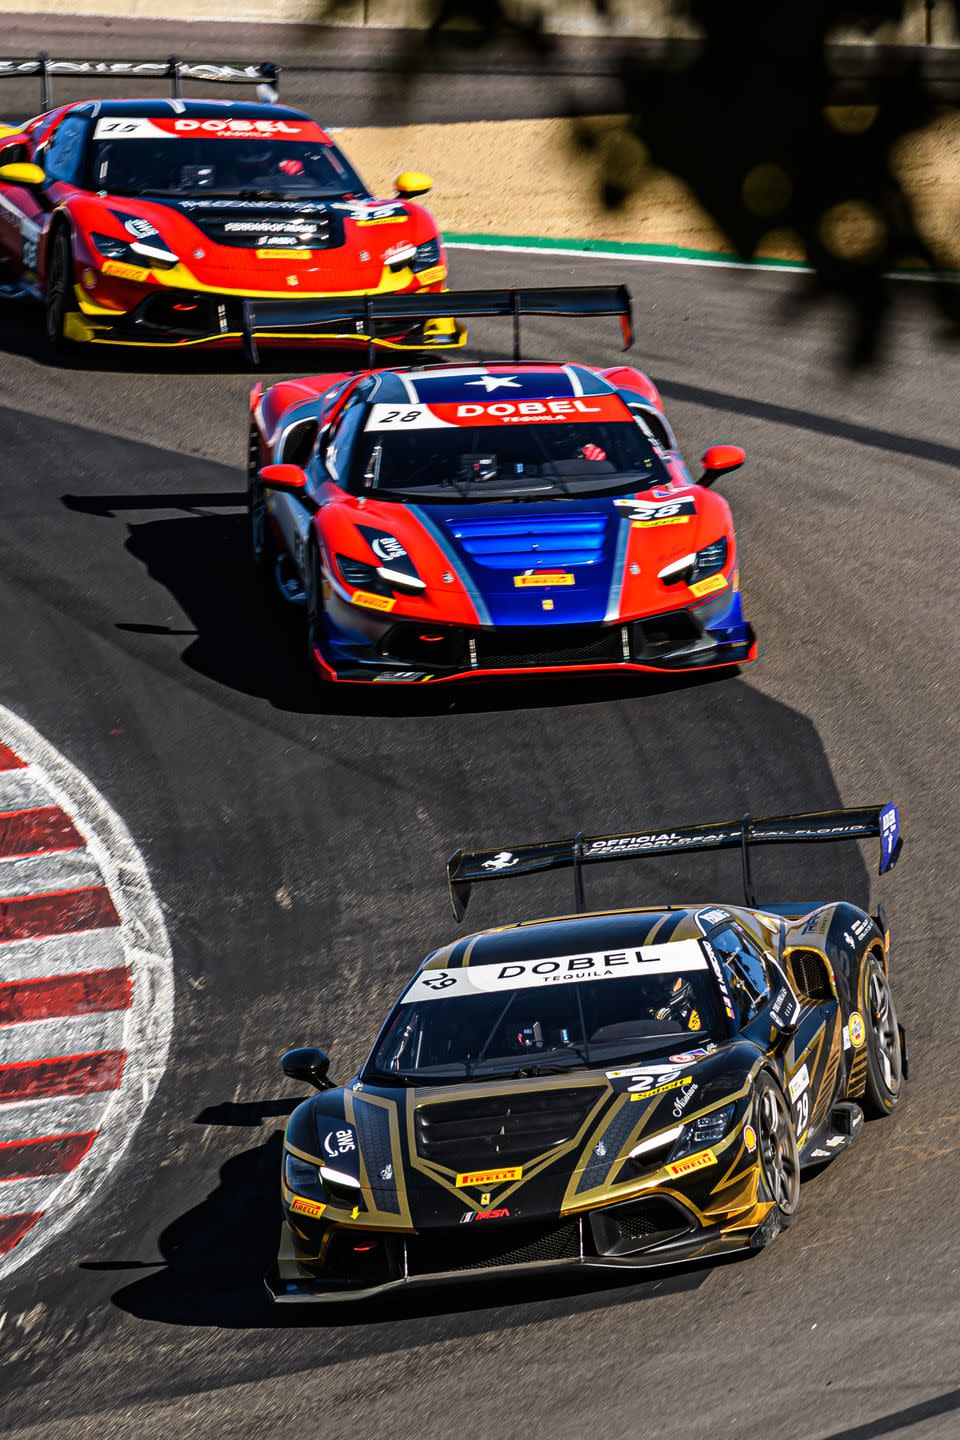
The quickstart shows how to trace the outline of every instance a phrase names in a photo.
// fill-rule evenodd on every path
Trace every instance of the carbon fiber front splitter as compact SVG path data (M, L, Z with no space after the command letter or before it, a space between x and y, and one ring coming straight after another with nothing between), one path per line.
M274 1302L280 1304L356 1302L394 1292L490 1279L507 1280L514 1277L548 1276L555 1273L598 1269L611 1270L659 1270L672 1266L720 1259L725 1256L760 1249L774 1237L768 1218L763 1224L748 1232L725 1232L719 1227L698 1230L695 1234L664 1242L641 1252L623 1256L606 1256L587 1254L562 1259L430 1273L407 1274L373 1284L312 1275L305 1265L282 1256L265 1278L265 1286Z

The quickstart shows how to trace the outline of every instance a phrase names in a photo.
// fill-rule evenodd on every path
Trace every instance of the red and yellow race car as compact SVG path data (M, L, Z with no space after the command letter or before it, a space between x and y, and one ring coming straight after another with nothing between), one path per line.
M310 304L316 297L382 295L442 290L448 270L434 218L413 200L431 188L430 176L410 171L398 176L393 198L375 199L328 133L305 113L277 104L182 99L181 80L260 81L274 97L278 68L187 65L176 61L138 65L48 61L0 62L0 77L41 72L46 86L58 67L74 74L172 74L175 94L171 99L74 102L49 109L21 126L0 126L0 283L44 302L48 339L57 350L76 342L162 346L245 344L252 359L257 342L368 344L359 324L317 323ZM392 349L461 346L466 332L442 316L380 327L376 343Z

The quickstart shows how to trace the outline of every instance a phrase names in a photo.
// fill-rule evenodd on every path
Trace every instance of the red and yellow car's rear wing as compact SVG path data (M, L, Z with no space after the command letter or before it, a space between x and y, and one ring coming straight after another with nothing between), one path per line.
M515 362L521 360L520 321L526 315L585 317L615 315L619 317L625 350L633 344L631 293L626 285L611 286L525 287L388 295L332 296L304 299L249 299L243 301L243 337L245 354L252 364L257 362L256 336L266 334L281 338L285 330L301 335L308 329L340 325L351 326L351 337L368 341L368 368L374 365L377 322L387 322L395 328L397 322L488 316L513 317Z
M573 867L577 911L584 909L582 866L610 861L738 848L742 855L745 904L754 908L749 858L750 846L784 843L832 842L879 837L881 876L895 866L902 848L899 813L894 803L878 806L800 813L761 818L747 814L734 820L614 835L578 835L565 839L490 850L458 851L446 862L452 908L459 921L466 911L472 885L481 881L505 879Z

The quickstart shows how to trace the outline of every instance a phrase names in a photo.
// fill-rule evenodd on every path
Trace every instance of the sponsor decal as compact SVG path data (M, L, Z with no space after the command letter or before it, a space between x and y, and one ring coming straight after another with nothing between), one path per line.
M163 140L199 134L205 138L237 139L262 138L330 142L320 126L310 120L301 122L277 119L202 119L157 117L113 116L99 119L94 132L94 139L125 140L144 139Z
M514 586L518 588L557 586L571 586L575 584L575 578L572 573L563 571L549 572L534 572L529 570L513 577Z
M430 999L433 991L443 990L444 995L493 992L570 983L597 982L647 974L663 974L706 969L706 963L698 943L690 940L626 950L555 957L503 964L483 964L452 972L424 971L413 983L400 1002L406 1004ZM642 1071L653 1073L653 1066L644 1066Z
M327 1207L323 1203L299 1196L294 1196L290 1202L290 1211L314 1218L320 1218Z
M334 1131L328 1132L323 1141L324 1152L332 1159L348 1153L355 1153L356 1145L354 1133L351 1128L346 1127Z
M719 908L712 908L698 913L697 919L710 926L729 920L730 917L728 912Z
M541 603L543 611L552 611L555 607L554 601L551 599L543 599Z
M690 1014L687 1024L687 1029L691 1031L699 1031L701 1027L701 1022L698 1010L693 1009Z
M851 926L851 930L858 940L862 940L872 929L872 923L867 917L857 921Z
M804 1063L791 1079L789 1083L789 1091L791 1100L796 1102L798 1098L809 1086L809 1075L807 1065Z
M668 1174L674 1177L679 1177L700 1169L709 1167L717 1163L717 1157L712 1149L707 1149L667 1164L664 1168Z
M851 1045L848 1026L844 1025L842 1032L842 1038L843 1050L845 1051L851 1048Z
M431 680L433 673L410 671L391 671L381 673L373 677L373 683L403 682L408 683Z
M494 1220L509 1217L511 1211L506 1207L499 1207L499 1208L488 1210L484 1210L477 1212L475 1217L477 1221Z
M109 259L104 259L100 267L103 274L126 280L138 282L146 282L150 277L150 270Z
M881 869L886 870L892 858L899 836L899 824L897 808L889 803L880 814Z
M751 1154L755 1152L757 1145L757 1137L756 1132L752 1126L748 1124L744 1127L743 1136L744 1145L747 1150Z
M850 1016L848 1024L850 1045L856 1049L863 1046L866 1036L865 1028L862 1015L855 1010Z
M673 1103L672 1112L675 1118L680 1118L693 1097L700 1087L696 1082L692 1081L682 1087L679 1094L675 1098Z
M502 851L496 854L492 859L482 862L481 869L488 870L497 871L512 867L519 863L519 859L512 852Z
M828 1150L817 1148L810 1152L812 1158L830 1158L830 1153Z
M406 214L385 216L369 219L357 219L355 223L360 227L380 226L380 225L404 223L407 219Z
M692 497L686 496L653 501L626 498L614 500L614 505L626 511L626 517L635 528L652 528L670 525L687 524L696 513L696 507Z
M308 250L279 247L261 248L256 249L256 259L281 259L307 261L312 258L312 251Z
M402 544L395 538L387 534L377 536L371 542L371 547L374 553L381 561L388 562L407 557L407 552Z
M394 598L374 594L370 592L355 590L351 597L351 603L375 610L387 612L391 611L397 603Z
M770 1019L773 1025L779 1027L787 1026L796 1023L801 1007L800 1003L788 984L783 983L777 993L771 1006L770 1013Z
M447 267L441 264L422 271L418 272L417 277L423 287L443 280L447 274Z
M522 1165L497 1169L482 1170L457 1174L455 1182L457 1188L475 1187L482 1187L501 1184L521 1180L523 1171Z
M380 1179L386 1182L392 1180L394 1172L392 1164L388 1163L380 1172Z
M707 1056L715 1050L716 1046L712 1044L706 1047L699 1047L694 1049L669 1056L669 1060L678 1065L687 1065L695 1062Z
M832 1151L843 1146L846 1142L846 1137L837 1135L832 1137L825 1142L827 1147Z
M735 1020L736 1016L722 967L713 948L708 942L704 941L703 948L707 953L723 1002L725 1012L730 1020Z
M722 574L717 574L691 584L688 588L692 594L699 598L726 588L727 580Z
M680 1077L676 1079L668 1080L637 1092L636 1086L629 1086L630 1101L639 1101L653 1098L684 1085L688 1077Z

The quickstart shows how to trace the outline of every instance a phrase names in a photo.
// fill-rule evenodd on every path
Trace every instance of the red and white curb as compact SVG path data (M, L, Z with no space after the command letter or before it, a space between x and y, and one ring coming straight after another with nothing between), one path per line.
M142 857L122 821L87 779L27 723L0 705L0 1279L72 1225L128 1146L166 1066L173 1015L172 957L162 916Z

